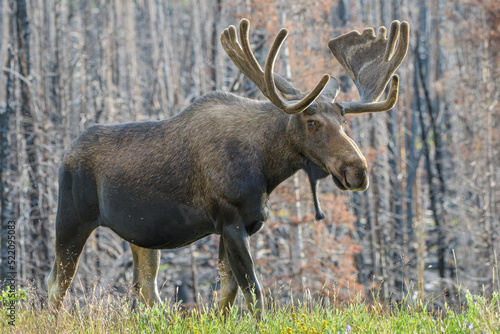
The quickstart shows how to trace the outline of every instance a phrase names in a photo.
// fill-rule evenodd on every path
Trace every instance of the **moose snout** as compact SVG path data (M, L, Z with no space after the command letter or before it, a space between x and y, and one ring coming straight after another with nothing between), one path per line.
M369 184L368 176L366 167L346 167L342 168L343 172L343 183L346 188L352 191L362 191L366 190Z

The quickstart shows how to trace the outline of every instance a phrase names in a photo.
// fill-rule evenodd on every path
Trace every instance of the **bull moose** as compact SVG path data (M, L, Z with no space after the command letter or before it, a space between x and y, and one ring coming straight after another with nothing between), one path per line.
M318 179L331 175L336 185L343 190L365 190L368 186L367 163L359 148L344 132L345 115L351 113L379 112L391 109L397 102L399 83L395 72L405 57L409 41L409 26L407 22L392 21L388 39L385 27L380 27L377 37L371 27L361 33L354 31L328 41L329 49L351 77L360 92L361 102L334 102L340 89L337 79L325 74L309 93L303 93L273 71L277 54L288 33L285 28L279 32L270 50L263 70L253 55L248 37L250 21L242 19L239 26L240 42L235 26L229 26L221 35L222 46L232 61L260 90L269 101L257 101L218 91L203 96L179 114L167 120L92 126L73 142L66 152L59 173L59 195L56 222L55 262L48 278L49 301L55 310L59 310L75 274L82 250L91 232L98 226L108 227L130 244L133 256L133 290L148 306L160 301L157 286L157 277L161 249L180 248L213 233L220 235L219 266L221 281L220 311L227 312L240 288L251 311L263 310L263 293L255 271L248 238L262 228L268 216L268 197L277 186L300 169L306 169L314 190ZM386 101L377 102L391 79L391 84Z

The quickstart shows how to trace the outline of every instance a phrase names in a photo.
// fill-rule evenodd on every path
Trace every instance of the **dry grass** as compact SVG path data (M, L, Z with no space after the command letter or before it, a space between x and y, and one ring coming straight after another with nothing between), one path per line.
M17 303L15 326L9 325L5 313L0 328L2 333L172 333L359 333L500 333L499 310L499 299L496 293L489 299L468 293L462 307L455 309L446 305L444 309L432 309L430 302L406 300L391 307L385 307L378 303L368 304L358 297L343 303L324 303L307 297L304 302L291 302L286 306L271 302L262 321L257 321L246 312L241 312L236 306L226 319L221 319L216 312L215 304L187 311L181 309L175 305L148 308L141 304L133 309L130 297L119 297L108 293L79 302L69 297L65 305L70 304L70 311L61 311L57 317L41 305L37 294L28 292L28 300Z

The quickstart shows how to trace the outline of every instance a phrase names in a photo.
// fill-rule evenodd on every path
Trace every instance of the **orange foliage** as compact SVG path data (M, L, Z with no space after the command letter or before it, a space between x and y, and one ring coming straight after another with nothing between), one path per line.
M350 210L348 204L348 198L329 192L319 193L320 202L327 219L321 221L314 221L315 214L308 180L304 172L299 172L299 188L302 219L297 218L295 187L292 178L286 181L276 189L270 199L272 211L276 215L269 220L270 235L277 235L292 224L302 224L304 264L300 271L306 278L306 286L311 292L326 296L341 298L348 298L348 287L354 287L357 277L357 269L355 263L355 256L361 251L361 247L350 237L355 228L354 223L357 219ZM269 253L256 261L261 266L274 269L267 270L263 278L266 286L282 282L288 283L292 276L292 272L289 266L283 267L283 271L280 276L279 264L281 260ZM287 255L286 263L289 261L289 254L287 249L282 249ZM331 179L324 179L325 184L331 183ZM328 184L331 188L334 184Z

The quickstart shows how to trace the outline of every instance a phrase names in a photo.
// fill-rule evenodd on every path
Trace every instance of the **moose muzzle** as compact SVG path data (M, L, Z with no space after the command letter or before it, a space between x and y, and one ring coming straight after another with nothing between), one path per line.
M359 191L363 191L367 189L369 184L369 181L366 167L357 167L345 165L337 172L331 172L332 177L335 184L342 190Z
M347 167L342 169L344 169L342 182L346 189L353 191L362 191L366 190L369 184L366 167Z

